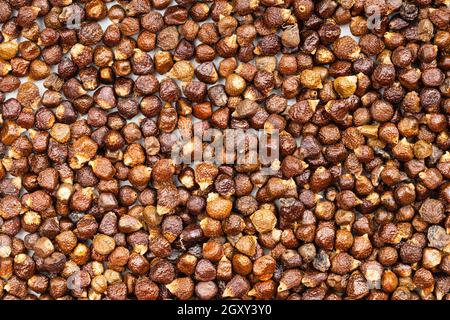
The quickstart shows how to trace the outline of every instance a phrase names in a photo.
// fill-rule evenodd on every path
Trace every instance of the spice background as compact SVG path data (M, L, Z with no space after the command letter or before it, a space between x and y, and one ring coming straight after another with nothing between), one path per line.
M187 0L78 1L64 0L0 0L0 127L0 299L24 299L149 299L256 299L305 300L374 299L385 300L450 299L450 141L449 137L450 103L450 10L443 1L355 0L246 0L203 2ZM279 132L279 161L268 164L217 165L210 162L175 165L170 153L175 129L190 132L195 128L253 129ZM264 165L277 169L272 175L263 174ZM205 153L212 153L204 141Z

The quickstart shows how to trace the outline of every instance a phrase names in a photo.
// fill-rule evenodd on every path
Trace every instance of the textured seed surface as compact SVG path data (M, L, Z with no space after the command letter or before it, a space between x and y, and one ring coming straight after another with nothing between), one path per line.
M245 299L314 300L402 299L450 300L450 11L445 1L218 0L214 1L168 0L88 1L0 0L0 295L0 299L179 300ZM230 153L214 148L222 137L237 145ZM263 157L263 151L279 154L275 160ZM271 135L260 147L258 133ZM234 129L253 133L241 139ZM188 136L193 133L204 133L203 138ZM188 137L181 144L175 137ZM241 163L256 156L258 161Z

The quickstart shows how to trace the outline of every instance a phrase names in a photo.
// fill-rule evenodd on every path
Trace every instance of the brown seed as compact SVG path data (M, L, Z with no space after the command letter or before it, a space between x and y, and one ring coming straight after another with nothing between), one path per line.
M441 201L434 199L426 199L422 205L421 206L419 212L420 216L424 219L424 221L429 223L436 224L440 223L444 218L444 207Z
M136 283L134 289L135 294L138 300L155 300L158 298L159 290L158 286L150 280L147 278L141 278L136 281Z
M250 291L250 286L247 280L243 277L239 275L235 275L227 284L222 294L222 297L225 298L229 297L232 298L237 298L241 297Z
M240 238L236 244L236 249L250 257L254 255L256 252L256 238L253 236L244 236Z
M346 98L352 95L356 90L357 81L357 77L355 76L342 76L344 77L340 77L336 78L333 84L336 91L342 98Z
M253 213L250 218L257 231L261 233L272 231L275 226L277 222L277 220L275 214L270 210L264 209L260 209Z
M253 267L253 271L255 275L256 276L262 281L264 281L270 279L275 271L275 261L271 256L267 255L266 255L259 258L254 262Z
M10 41L12 42L2 42L0 45L0 58L6 60L10 60L15 57L18 51L18 43L14 41Z
M348 281L346 293L347 293L347 295L353 299L360 299L367 295L369 291L368 285L366 279L358 272L354 272L350 277Z
M231 212L232 207L232 203L231 200L226 199L216 194L210 193L208 196L208 198L206 206L206 211L212 218L221 220L229 216Z
M283 275L280 280L279 285L277 289L278 292L282 292L288 290L297 286L300 285L303 277L303 275L301 271L297 269L288 269Z
M93 247L95 251L101 254L106 255L110 253L114 250L116 244L115 243L114 239L106 235L101 234L97 234L94 238L93 243Z
M385 299L448 299L450 266L450 220L446 214L450 200L448 116L450 107L448 11L426 0L407 3L376 1L247 0L203 2L180 0L173 6L169 0L136 0L110 6L99 0L87 0L83 6L58 1L35 0L14 2L0 0L0 106L0 299L24 299L216 299L221 298L298 300ZM191 166L171 159L178 132L188 135L213 128L230 138L228 129L261 130L278 135L279 158L254 164L216 163L226 157L212 149L217 140L205 142L197 136L182 146L183 157L201 150L209 159ZM242 149L230 154L232 159L254 154L250 149L260 141L248 139ZM380 24L373 27L370 18L375 11L381 14ZM345 23L359 40L341 33ZM80 17L78 30L71 27L74 13ZM42 79L45 90L41 94L37 81ZM99 24L107 15L111 23Z
M193 294L194 292L194 283L191 278L187 277L183 277L185 278L178 278L173 281L169 284L165 285L170 292L172 294L181 300L186 300L190 298Z

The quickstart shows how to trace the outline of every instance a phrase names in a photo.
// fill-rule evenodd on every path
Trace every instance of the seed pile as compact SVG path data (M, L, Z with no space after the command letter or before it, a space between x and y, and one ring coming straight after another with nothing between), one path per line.
M111 2L107 0L0 0L0 129L0 299L291 299L450 299L450 136L450 10L444 0L233 0L200 1L188 0L138 0ZM219 165L206 161L193 165L175 163L171 158L174 130L190 132L195 128L279 130L280 134L280 160L273 163ZM269 165L276 171L269 176L262 172ZM348 25L351 35L343 35L343 27ZM188 156L194 149L188 147L182 150Z

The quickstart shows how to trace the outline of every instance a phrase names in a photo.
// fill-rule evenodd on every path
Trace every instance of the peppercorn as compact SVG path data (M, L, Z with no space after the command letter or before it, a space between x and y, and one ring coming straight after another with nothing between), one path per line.
M99 0L61 6L39 0L24 4L0 1L0 20L3 24L0 51L0 276L1 298L41 299L224 299L448 299L446 276L449 272L449 221L445 213L450 200L448 122L450 89L448 48L450 41L445 10L428 2L380 4L376 1L307 1L246 0L205 2L154 0L107 6ZM261 156L253 150L259 141L245 138L232 152L213 148L221 138L235 138L234 129L263 131L270 136L267 151L280 151L276 160L258 159L252 163L238 163L241 157ZM80 16L78 31L70 27L72 13ZM211 128L219 135L209 142L197 133L208 135ZM376 26L370 18L374 10L382 16ZM176 137L179 133L191 140L180 143ZM193 157L199 153L204 159L186 164ZM45 90L41 93L36 80L43 80ZM173 155L180 146L183 161ZM22 241L16 237L23 231L28 233ZM354 39L341 27L347 24ZM107 16L112 23L99 24ZM72 286L78 277L80 289ZM21 81L27 76L34 81Z

